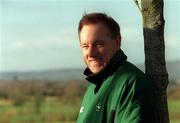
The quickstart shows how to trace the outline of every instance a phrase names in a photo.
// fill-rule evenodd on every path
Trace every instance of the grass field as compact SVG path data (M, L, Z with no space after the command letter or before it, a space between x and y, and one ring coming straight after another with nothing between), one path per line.
M170 123L180 123L180 100L170 100L168 101L169 113L170 119Z
M0 103L0 123L75 123L79 110L80 103L73 104L63 103L59 100L55 99L48 99L40 103L38 109L34 102L27 102L22 105L18 105L16 106L11 104L11 102L6 100L1 100ZM180 123L180 100L174 100L172 99L168 101L169 110L170 118L171 123Z
M36 105L32 102L26 102L25 104L17 106L9 104L0 105L0 123L75 123L74 121L76 120L79 110L79 104L67 104L62 103L58 100L54 99L55 100L41 102L39 109L37 109Z

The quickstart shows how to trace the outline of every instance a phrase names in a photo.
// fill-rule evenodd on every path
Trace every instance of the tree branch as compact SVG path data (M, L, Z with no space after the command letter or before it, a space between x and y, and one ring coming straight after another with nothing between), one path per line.
M138 0L133 0L137 6L140 11L141 13L142 11L142 10L138 2Z

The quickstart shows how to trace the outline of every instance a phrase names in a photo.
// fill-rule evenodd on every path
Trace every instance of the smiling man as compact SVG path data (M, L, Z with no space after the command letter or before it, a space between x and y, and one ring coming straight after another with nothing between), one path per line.
M120 28L117 22L113 19L105 14L101 13L91 13L83 16L79 23L78 34L79 32L80 45L82 52L84 61L87 66L84 73L87 77L89 84L88 88L83 100L77 121L77 123L155 123L155 112L156 106L154 102L153 96L154 88L152 83L145 77L144 73L134 66L134 65L127 61L127 57L120 48L121 42Z
M120 37L118 34L116 37L112 38L109 29L102 23L100 22L96 24L92 24L84 25L81 31L80 36L80 44L82 49L83 55L84 60L88 67L93 73L97 73L101 71L108 63L110 59L117 50L119 49L120 45Z

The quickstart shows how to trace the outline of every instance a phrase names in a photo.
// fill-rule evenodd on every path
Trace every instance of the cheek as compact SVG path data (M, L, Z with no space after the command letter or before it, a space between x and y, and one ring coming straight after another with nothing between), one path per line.
M97 50L99 54L106 55L104 54L108 53L108 48L106 47L100 47L102 48L98 48L98 50Z
M105 59L109 61L116 51L116 48L114 47L108 47L104 52Z
M85 64L88 65L87 54L86 56L83 52L82 54L82 58Z
M87 59L87 52L83 51L82 50L82 55L84 60Z

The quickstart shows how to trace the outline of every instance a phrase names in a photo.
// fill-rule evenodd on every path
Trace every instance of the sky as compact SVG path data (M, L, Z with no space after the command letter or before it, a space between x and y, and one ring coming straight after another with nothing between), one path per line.
M123 50L128 57L128 60L136 64L144 63L144 52L142 19L142 15L133 1L134 0L0 0L0 72L11 71L20 71L39 70L54 69L77 68L81 68L85 67L82 58L81 50L79 46L78 32L77 31L79 21L84 13L99 12L105 13L114 18L119 24L121 29L122 43L121 49ZM180 13L180 4L180 0L164 0L165 35L166 55L166 61L180 61L180 44Z

